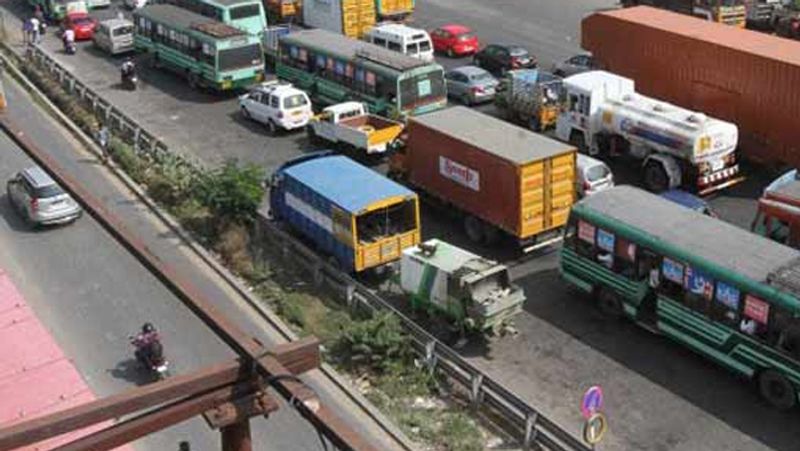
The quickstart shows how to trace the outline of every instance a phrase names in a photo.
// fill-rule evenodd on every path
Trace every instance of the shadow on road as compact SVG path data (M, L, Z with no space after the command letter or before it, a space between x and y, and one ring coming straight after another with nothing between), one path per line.
M30 234L35 234L39 232L39 228L32 226L25 221L21 215L12 205L7 194L3 193L0 197L0 214L6 222L10 228L16 232Z
M137 360L133 358L129 358L118 363L115 368L108 370L108 372L112 377L136 384L138 386L142 386L153 382L157 380L153 373L142 367Z
M535 294L528 290L529 297L524 309L532 315L558 328L588 346L693 404L733 427L773 448L783 450L798 450L797 444L800 439L800 430L796 426L799 419L797 411L783 413L773 409L760 399L754 386L684 347L669 341L666 337L655 335L626 320L608 320L599 313L590 296L569 287L560 280L557 269L550 268L529 274L525 279L526 287L536 287Z

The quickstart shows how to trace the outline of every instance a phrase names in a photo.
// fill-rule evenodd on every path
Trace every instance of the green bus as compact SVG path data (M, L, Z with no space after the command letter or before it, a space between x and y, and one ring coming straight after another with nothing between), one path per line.
M438 64L427 62L365 42L322 29L292 31L280 37L277 46L276 75L307 91L315 102L326 105L352 100L364 102L371 112L395 119L402 119L409 115L417 115L441 109L446 106L447 96L443 68Z
M133 13L135 26L134 43L136 50L149 53L151 64L155 67L165 67L185 76L193 88L206 87L218 90L228 90L247 87L264 79L263 54L259 38L227 25L171 5L157 4L138 9Z
M601 312L612 317L627 317L654 332L664 335L738 374L755 381L763 398L776 408L789 409L797 404L800 390L800 252L652 194L629 186L620 186L591 195L573 206L561 253L560 273L568 283L594 296Z
M267 26L266 14L261 0L158 0L158 3L171 4L218 21L240 29L254 36L262 36Z

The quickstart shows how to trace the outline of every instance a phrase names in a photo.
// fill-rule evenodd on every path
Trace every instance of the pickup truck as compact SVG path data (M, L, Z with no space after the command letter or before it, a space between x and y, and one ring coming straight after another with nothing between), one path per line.
M379 154L388 150L402 131L404 127L402 123L368 113L364 105L359 102L351 101L325 107L320 114L312 118L307 125L309 140L313 143L327 142L335 147L351 150L363 151L367 154Z

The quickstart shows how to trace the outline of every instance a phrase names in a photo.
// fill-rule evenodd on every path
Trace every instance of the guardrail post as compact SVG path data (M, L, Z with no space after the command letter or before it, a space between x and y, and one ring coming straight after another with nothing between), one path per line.
M314 283L317 287L321 286L324 280L323 273L323 266L321 262L318 261L314 262L312 267L313 279Z
M353 309L355 302L355 296L354 296L356 288L354 285L348 284L345 287L345 298L348 309Z
M530 445L536 441L537 431L535 427L538 419L538 412L530 412L526 414L525 425L525 433L523 443L523 449L527 450L530 449Z
M473 407L473 408L477 408L481 404L483 391L481 390L484 377L483 373L476 373L471 376L470 380L471 384L470 391L470 401Z
M70 77L68 81L67 88L68 92L72 94L75 90L75 79Z
M107 104L109 105L105 108L104 115L105 119L107 123L110 121L111 115L112 106L111 104Z
M428 341L425 345L425 364L432 375L438 362L438 358L435 353L435 349L436 341Z
M138 154L139 152L139 142L141 130L141 128L135 125L134 124L133 133L133 146L134 152Z

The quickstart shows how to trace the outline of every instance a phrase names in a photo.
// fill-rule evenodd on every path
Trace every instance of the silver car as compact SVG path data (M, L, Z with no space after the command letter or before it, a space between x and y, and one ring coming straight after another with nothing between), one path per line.
M587 52L573 56L566 60L553 66L552 72L556 75L562 77L568 77L580 73L597 69L599 68L598 64L591 54Z
M476 66L464 66L449 70L445 75L448 93L448 95L457 99L465 105L470 105L493 100L499 83L498 80L487 71Z
M40 225L65 223L74 221L81 216L82 210L79 204L67 193L41 168L34 166L21 171L12 179L7 182L7 194L10 203L23 217L30 224L36 226Z

